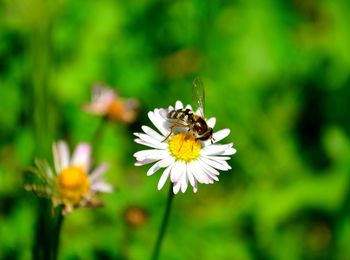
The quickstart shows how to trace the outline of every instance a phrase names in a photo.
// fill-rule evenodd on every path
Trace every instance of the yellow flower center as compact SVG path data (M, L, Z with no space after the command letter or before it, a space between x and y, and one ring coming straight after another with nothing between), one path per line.
M114 121L121 121L127 123L133 123L135 120L137 115L136 111L136 107L134 108L133 109L132 105L128 106L128 100L124 101L126 100L120 98L115 100L109 105L109 106L106 114L109 120Z
M81 198L88 194L90 191L90 183L88 175L84 171L81 167L74 166L70 166L62 171L60 175L58 175L58 181L59 191L64 203L76 204L80 202Z
M201 145L199 141L195 139L195 137L187 132L183 132L178 134L177 134L172 137L171 138L168 143L170 152L177 160L181 160L187 162L191 161L199 157L200 153Z
M110 120L122 120L124 111L124 109L125 111L123 102L121 99L117 99L110 104L107 112L107 116L108 116Z

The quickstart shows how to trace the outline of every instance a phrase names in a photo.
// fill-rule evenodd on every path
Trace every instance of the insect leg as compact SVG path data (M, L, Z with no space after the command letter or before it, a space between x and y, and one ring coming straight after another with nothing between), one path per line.
M176 128L180 128L187 127L187 125L179 123L180 122L175 122L170 128L170 132L165 138L162 142L164 142L170 137L173 132L173 129Z
M174 125L170 127L170 131L168 135L166 136L164 140L161 141L164 142L170 137L173 132L173 128L176 126Z
M212 136L211 140L211 144L213 144L215 140Z

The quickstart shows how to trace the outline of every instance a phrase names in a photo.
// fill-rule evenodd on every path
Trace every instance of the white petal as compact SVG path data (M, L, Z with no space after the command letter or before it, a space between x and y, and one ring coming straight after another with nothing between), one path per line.
M187 165L188 169L193 175L194 177L198 182L208 184L209 182L209 180L206 174L202 171L200 166L199 166L198 162L194 161Z
M212 180L219 181L218 177L216 176L219 175L219 172L215 169L210 166L205 164L206 163L201 163L202 170L207 174L208 178Z
M71 160L71 165L79 166L83 168L83 170L87 172L89 170L91 161L90 162L91 151L91 147L89 144L85 143L82 143L78 145L75 150L73 156Z
M226 128L224 129L222 129L214 133L213 135L216 141L216 142L220 141L228 136L230 133L231 132L230 129Z
M155 139L155 140L162 141L164 140L164 136L161 135L157 132L151 128L147 126L144 125L141 127L144 132L151 137Z
M114 190L112 186L104 182L100 181L98 182L92 183L91 189L94 191L99 192L113 192Z
M227 170L232 169L230 165L226 162L226 160L221 159L224 158L230 158L228 157L212 156L206 156L202 157L205 158L213 162L215 162L221 165L227 169Z
M152 149L148 150L143 150L135 153L133 156L136 157L137 161L142 161L146 159L154 159L158 160L163 159L169 156L170 156L168 151L167 150L163 150Z
M93 103L96 103L109 104L115 100L118 96L114 89L106 87L106 86L99 84L97 84L93 87L92 92L92 99Z
M211 180L219 181L219 179L216 175L209 173L211 172L206 171L207 174Z
M177 102L176 100L175 107L176 110L179 109L183 108L183 103L182 102L178 100Z
M63 141L58 141L57 143L53 143L53 148L52 146L54 161L55 169L58 174L65 168L67 168L69 165L69 151L67 143Z
M200 160L204 163L205 163L213 167L214 168L221 170L226 171L230 169L232 168L224 161L222 161L226 163L226 165L222 164L222 162L220 161L211 160L204 157L203 157L198 160Z
M173 188L173 193L176 194L179 192L181 186L181 182L176 182L178 183L174 183Z
M159 178L158 187L157 185L158 190L161 190L163 187L166 181L167 180L171 170L171 166L170 166L166 168L163 173L160 179Z
M178 162L175 162L172 168L171 174L170 177L172 182L174 183L180 181L182 175L185 174L186 174L186 165L185 163L181 161L176 161Z
M232 155L236 153L238 151L234 148L231 147L227 149L222 153L219 155Z
M189 181L192 187L193 186L194 188L195 184L195 180L194 177L192 173L189 169L189 167L187 167L187 176Z
M136 162L135 161L134 166L143 166L144 165L148 163L146 163L140 162ZM147 162L149 163L151 162Z
M165 109L162 108L160 110L159 108L159 113L161 117L167 121L168 119L169 110L170 111L172 110L167 109L163 108Z
M152 166L147 172L147 176L153 175L153 174L161 168L165 168L171 165L174 161L175 160L171 157L166 157L168 158L165 158L159 161Z
M232 157L226 156L221 156L221 154L217 156L209 155L203 155L203 157L214 160L225 161L232 159L230 158Z
M92 102L83 106L84 110L93 114L102 115L106 114L111 103L117 98L117 94L114 91L114 90L101 85L97 85L93 87L92 92Z
M219 171L218 171L214 168L207 164L199 160L198 161L199 163L201 168L207 169L206 170L206 171L211 173L212 174L219 176L220 175Z
M100 165L95 169L91 172L90 177L90 181L93 182L99 179L108 168L110 166L106 163L104 163Z
M198 107L194 113L197 115L201 116L202 118L204 116L204 112L202 107Z
M173 157L170 156L165 158L159 162L162 168L168 167L169 166L173 164L174 164L175 160Z
M83 110L89 113L96 115L105 115L108 111L108 109L110 105L110 103L91 103L83 105Z
M159 163L159 161L156 163L148 170L146 175L149 176L153 175L153 174L161 168L158 163Z
M216 118L214 117L210 118L207 120L207 122L208 126L212 128L214 128L214 127L216 123Z
M139 139L135 139L135 142L148 146L155 148L161 149L165 149L167 147L167 143L159 141L160 140L155 139L152 137L146 134L140 133L134 133L135 136L139 137ZM165 138L161 139L164 140Z
M197 187L197 183L195 180L195 184L193 186L193 192L196 193L198 189Z
M188 109L192 110L193 112L192 106L188 104L188 106L187 104L185 108Z
M137 138L138 139L134 139L135 142L142 145L157 149L165 149L167 147L167 143L160 143L156 144L145 141L141 139Z
M230 129L226 128L227 129L223 129L218 131L214 133L213 132L213 143L216 143L222 140L227 137L230 133ZM210 145L212 141L212 140L208 140L204 142L204 146Z
M133 165L137 166L141 166L155 162L159 160L160 159L143 159L145 160L141 160L134 163L136 164Z
M165 136L167 136L169 132L168 131L166 127L164 125L166 124L166 120L163 118L162 117L159 112L159 109L155 109L154 111L150 111L148 114L148 116L151 121L158 130Z
M187 175L185 174L183 174L181 178L181 190L183 194L186 190L188 185Z
M222 154L228 149L232 147L232 143L228 144L224 144L226 145L220 144L218 144L208 145L201 149L201 154L204 155L218 155Z
M212 180L203 168L202 166L201 168L201 163L199 161L195 161L197 162L194 162L192 169L191 169L194 175L194 176L199 183L209 184L212 183Z

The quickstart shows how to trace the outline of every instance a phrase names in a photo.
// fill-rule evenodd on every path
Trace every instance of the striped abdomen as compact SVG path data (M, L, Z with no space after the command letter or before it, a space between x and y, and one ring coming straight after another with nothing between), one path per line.
M169 118L172 119L180 120L188 124L193 124L195 121L194 114L192 110L183 108L184 109L179 109L170 111L168 115Z

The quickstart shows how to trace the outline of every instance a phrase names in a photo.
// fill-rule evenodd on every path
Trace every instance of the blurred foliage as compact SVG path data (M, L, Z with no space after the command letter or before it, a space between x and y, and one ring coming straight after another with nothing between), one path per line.
M232 131L227 140L233 140L238 151L231 160L232 172L221 174L220 182L213 185L200 185L196 195L190 191L176 196L169 228L161 253L162 259L350 259L350 177L350 122L348 112L350 96L350 21L348 0L235 1L165 0L118 1L46 0L0 0L0 259L30 259L39 207L38 198L23 189L23 171L37 157L51 159L51 141L63 138L69 140L72 147L79 142L90 140L100 120L81 111L82 104L90 100L90 86L97 80L116 87L122 96L138 98L142 106L139 121L131 126L107 124L95 158L96 164L107 160L111 165L106 178L119 189L115 194L102 195L106 207L96 210L82 209L68 216L63 224L60 259L144 259L150 256L164 210L167 190L157 191L158 174L146 178L146 167L134 168L132 153L143 148L134 143L132 133L139 130L142 124L150 125L146 111L172 104L178 99L191 103L191 80L198 75L202 77L206 90L206 114L217 118L217 130L228 126ZM126 209L136 206L146 210L148 216L143 226L131 227L124 218Z

